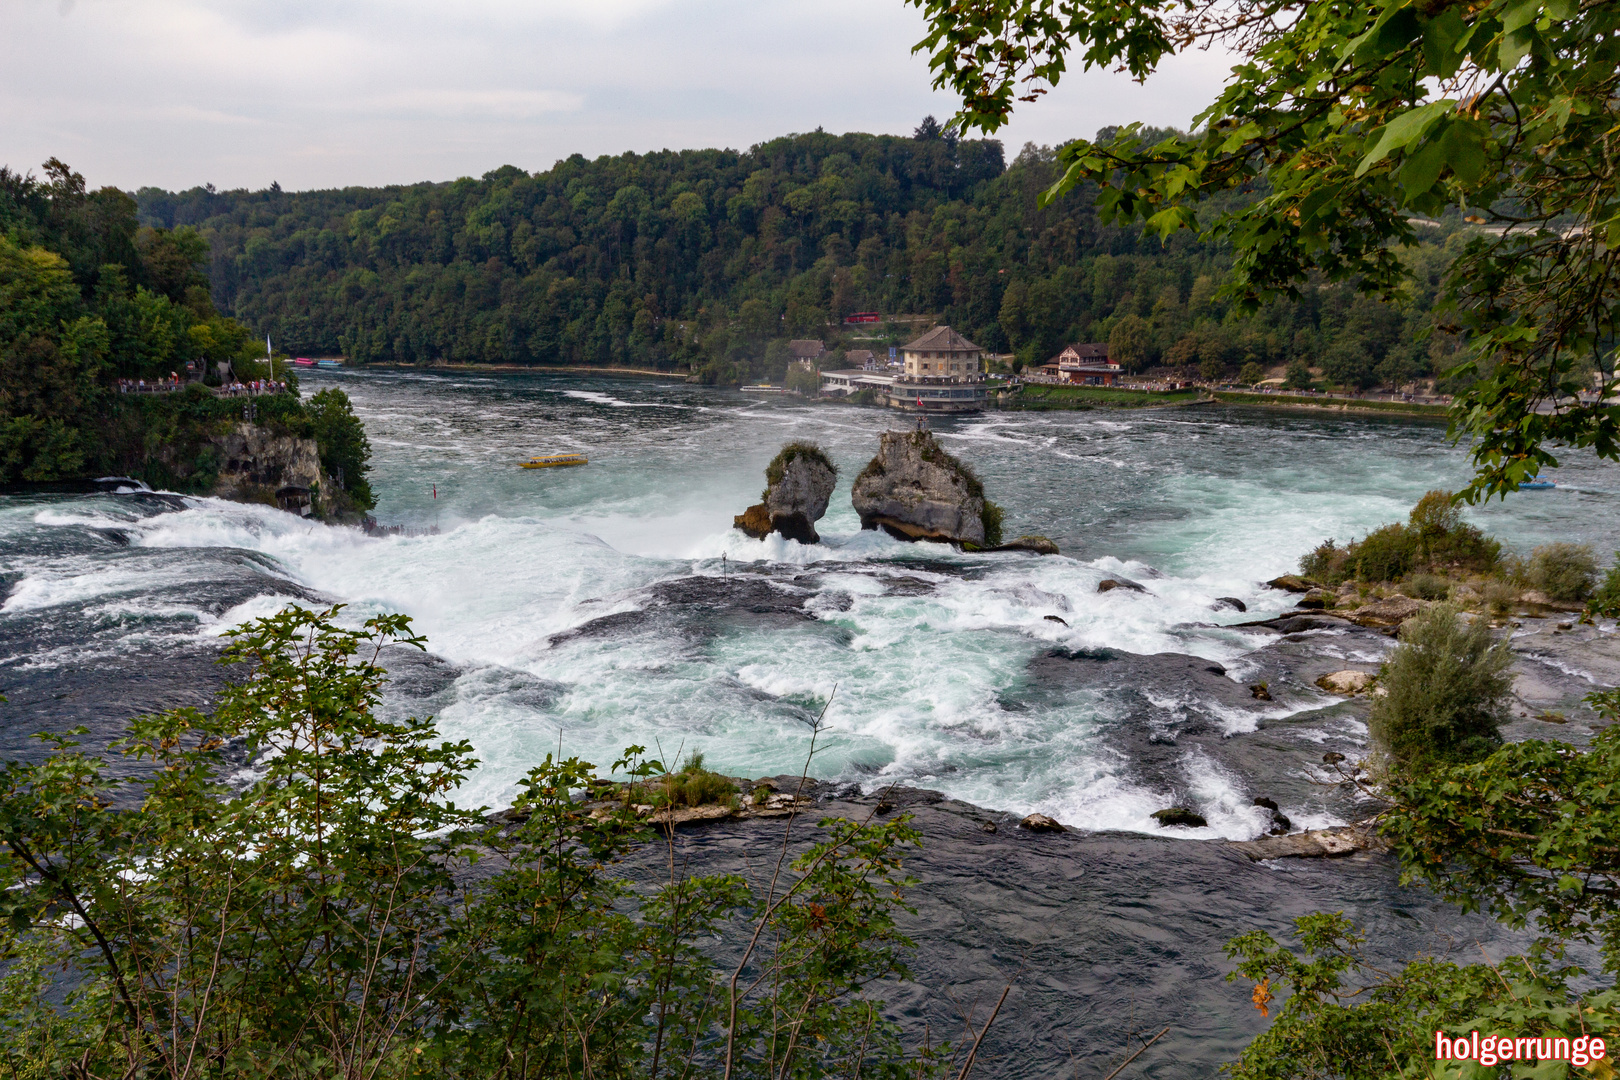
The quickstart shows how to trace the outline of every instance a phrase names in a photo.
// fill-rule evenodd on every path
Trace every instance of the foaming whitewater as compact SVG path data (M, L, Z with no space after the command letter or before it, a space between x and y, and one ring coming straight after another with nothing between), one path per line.
M516 781L549 752L609 763L634 742L668 760L700 750L711 768L748 776L800 771L873 789L904 782L1016 815L1040 811L1079 828L1160 831L1149 815L1169 805L1195 806L1210 824L1174 836L1252 838L1270 825L1255 796L1276 797L1296 824L1333 824L1351 811L1312 771L1325 749L1355 750L1366 738L1359 712L1311 685L1311 671L1378 663L1389 643L1380 637L1316 631L1281 641L1233 625L1283 611L1292 599L1262 586L1327 536L1344 540L1401 517L1426 489L1460 484L1467 463L1434 426L1187 409L1134 413L991 414L940 422L941 441L975 468L1007 511L1008 531L1049 534L1065 555L965 554L860 530L847 487L894 419L877 410L809 406L658 382L321 374L349 391L372 436L379 518L438 532L376 539L257 506L139 493L8 499L0 509L0 544L9 587L0 614L10 675L68 668L122 651L141 659L209 655L224 631L289 603L344 602L348 618L403 611L429 639L436 675L402 681L389 706L434 715L446 737L470 740L482 761L465 798L495 807L510 799ZM758 494L765 462L792 437L826 445L843 476L816 544L750 539L729 525ZM1611 532L1615 501L1591 462L1569 463L1581 490L1480 512L1479 524L1513 543ZM522 471L514 463L550 448L587 452L585 469ZM1147 591L1096 592L1108 577L1139 581ZM1256 700L1248 685L1271 685L1273 701ZM1243 601L1247 614L1215 604L1219 596Z

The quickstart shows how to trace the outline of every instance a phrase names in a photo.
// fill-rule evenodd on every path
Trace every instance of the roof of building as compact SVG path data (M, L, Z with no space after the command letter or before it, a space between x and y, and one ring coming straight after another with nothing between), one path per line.
M1084 361L1093 361L1108 362L1108 345L1104 343L1087 343L1085 344L1069 344L1064 349L1052 362L1059 362L1068 354L1073 354L1074 358Z
M823 342L818 339L796 339L788 341L788 346L791 353L795 358L814 358L823 355L826 350Z
M904 351L975 352L983 351L979 347L948 326L938 326L903 347Z
M845 354L846 362L857 364L864 363L873 359L874 353L870 350L847 350Z

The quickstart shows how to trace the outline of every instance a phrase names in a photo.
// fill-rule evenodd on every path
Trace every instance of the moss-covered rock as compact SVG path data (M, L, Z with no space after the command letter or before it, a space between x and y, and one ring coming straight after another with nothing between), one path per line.
M785 445L766 468L767 486L761 497L762 501L734 518L734 526L758 540L774 532L806 544L820 542L813 524L824 515L836 482L837 468L825 451L813 443L795 441Z
M985 499L982 481L969 467L944 451L930 431L884 432L878 453L856 478L851 497L864 529L882 529L901 539L942 541L982 548L993 547L1001 542L1001 508Z

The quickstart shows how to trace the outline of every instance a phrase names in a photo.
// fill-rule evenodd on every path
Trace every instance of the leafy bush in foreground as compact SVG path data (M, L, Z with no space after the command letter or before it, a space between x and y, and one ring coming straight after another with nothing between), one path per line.
M1533 928L1540 936L1526 955L1464 966L1425 956L1393 971L1379 969L1363 952L1364 936L1339 913L1319 913L1296 920L1303 957L1258 931L1235 939L1226 946L1240 976L1254 981L1253 1002L1264 1011L1287 995L1275 1023L1249 1045L1229 1071L1236 1080L1278 1080L1446 1077L1560 1077L1572 1075L1568 1064L1516 1061L1491 1067L1436 1065L1433 1034L1604 1037L1612 1054L1620 1029L1620 994L1613 985L1620 966L1620 802L1613 795L1620 782L1620 691L1609 689L1586 698L1608 724L1586 749L1555 741L1531 740L1504 745L1482 761L1396 776L1381 794L1391 802L1379 826L1403 866L1403 882L1420 882L1466 910L1484 911L1515 929ZM1597 944L1604 974L1598 980L1563 960L1572 943ZM1575 1075L1613 1077L1608 1058Z
M670 879L640 892L608 869L651 834L628 812L589 817L574 793L602 786L588 762L549 759L520 782L515 828L502 832L451 800L473 761L468 744L441 742L429 720L384 721L377 715L384 648L423 647L403 616L379 616L355 632L335 625L337 611L291 609L238 630L224 660L251 667L208 715L188 708L134 721L124 752L151 767L132 780L60 737L44 762L0 767L0 943L9 962L0 981L0 1057L11 1075L97 1077L457 1078L934 1076L944 1065L936 1050L908 1050L867 988L906 973L894 912L903 906L899 852L918 838L904 817L875 825L825 819L823 838L789 862L789 844L763 892L734 875ZM722 968L698 947L736 923L754 943ZM480 855L497 857L483 884L466 884ZM625 760L639 777L657 777L661 765Z
M1398 769L1420 768L1431 764L1465 761L1485 756L1500 742L1498 727L1505 713L1504 701L1511 688L1511 656L1506 643L1495 643L1484 620L1463 621L1456 606L1440 603L1403 624L1400 643L1384 665L1379 681L1383 694L1374 698L1368 723L1374 741Z
M1620 552L1616 552L1614 564L1605 572L1602 578L1597 584L1588 603L1588 611L1592 616L1615 617L1620 616Z

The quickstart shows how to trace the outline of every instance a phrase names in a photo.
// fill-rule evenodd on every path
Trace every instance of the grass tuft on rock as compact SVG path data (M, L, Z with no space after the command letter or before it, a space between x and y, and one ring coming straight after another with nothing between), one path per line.
M666 774L656 782L657 795L654 802L658 805L693 807L708 805L736 805L738 788L729 778L704 768L704 756L698 752L692 752L677 771Z

